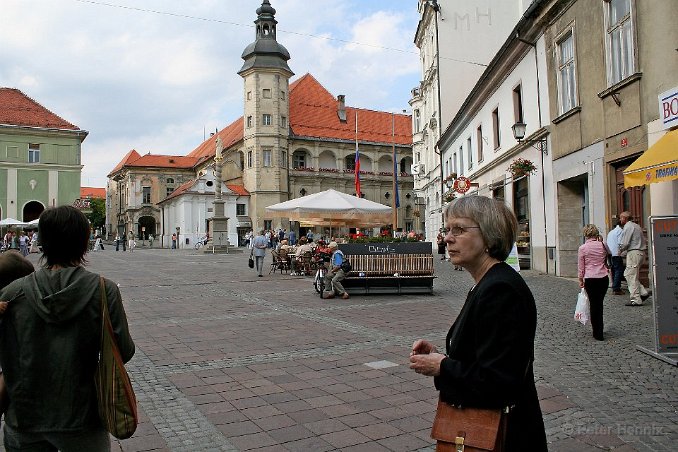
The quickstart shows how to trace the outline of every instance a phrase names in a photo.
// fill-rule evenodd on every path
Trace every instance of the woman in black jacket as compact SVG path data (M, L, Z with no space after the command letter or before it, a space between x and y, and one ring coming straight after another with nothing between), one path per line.
M410 368L421 374L434 377L434 383L444 401L456 405L479 408L511 408L508 415L505 451L528 451L535 452L547 450L544 426L535 385L532 365L536 324L536 307L532 293L518 273L505 263L516 238L517 223L514 215L502 202L479 196L460 198L447 207L445 214L447 230L445 240L452 263L464 267L476 281L460 313L446 336L446 354L440 354L431 342L418 339L413 345L410 357Z
M90 225L84 214L69 205L44 210L39 219L39 230L45 266L38 271L11 283L0 292L0 299L10 302L0 327L0 358L10 402L5 414L4 443L7 451L27 450L56 451L110 451L110 439L98 415L94 376L100 350L102 326L100 276L83 268L88 247ZM107 304L116 341L123 360L129 362L135 351L118 287L113 281L105 280Z

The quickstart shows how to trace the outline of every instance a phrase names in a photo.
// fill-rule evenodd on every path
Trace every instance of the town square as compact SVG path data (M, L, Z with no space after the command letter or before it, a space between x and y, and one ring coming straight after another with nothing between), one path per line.
M678 7L673 0L394 0L343 0L326 4L291 0L209 1L3 0L0 17L0 298L0 451L333 451L678 451L678 28L672 25Z

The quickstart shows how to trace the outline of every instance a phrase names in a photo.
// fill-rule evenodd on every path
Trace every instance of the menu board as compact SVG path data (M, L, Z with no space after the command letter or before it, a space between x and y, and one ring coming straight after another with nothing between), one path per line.
M664 216L660 217L650 216L650 236L652 251L653 285L653 293L655 316L656 342L657 353L672 354L678 353L678 216Z

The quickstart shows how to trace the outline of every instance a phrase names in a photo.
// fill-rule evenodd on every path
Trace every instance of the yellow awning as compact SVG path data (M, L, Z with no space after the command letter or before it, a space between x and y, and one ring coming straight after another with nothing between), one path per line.
M678 179L678 130L674 130L667 133L647 150L624 171L624 184L626 188L654 183L674 180Z

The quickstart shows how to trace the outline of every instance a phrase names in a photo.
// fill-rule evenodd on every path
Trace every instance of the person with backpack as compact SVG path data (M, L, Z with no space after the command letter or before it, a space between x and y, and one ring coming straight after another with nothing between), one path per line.
M338 246L337 242L333 241L329 243L328 247L332 253L330 260L329 267L324 280L325 289L330 292L322 297L326 299L331 299L338 295L343 299L350 299L349 295L345 290L341 282L350 270L350 264L344 255L342 251L338 250Z

